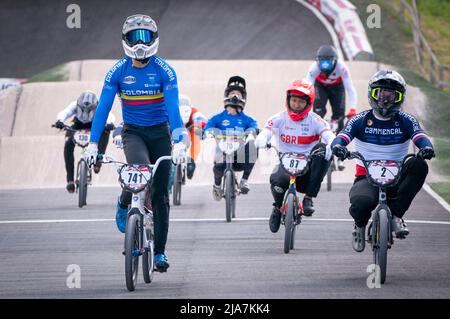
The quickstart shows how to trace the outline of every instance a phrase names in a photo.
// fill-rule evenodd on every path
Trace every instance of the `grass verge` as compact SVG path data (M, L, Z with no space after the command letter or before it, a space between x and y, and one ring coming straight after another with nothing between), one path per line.
M59 65L54 67L50 69L37 74L30 78L28 82L54 82L67 81L69 76L66 66L66 64L61 64Z

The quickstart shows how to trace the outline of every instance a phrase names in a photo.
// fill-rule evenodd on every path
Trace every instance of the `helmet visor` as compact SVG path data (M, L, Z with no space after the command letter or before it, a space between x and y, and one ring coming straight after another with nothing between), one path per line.
M328 58L329 57L325 58L319 58L319 67L321 71L329 71L333 70L334 66L334 61L332 58Z
M127 33L126 36L126 41L127 41L129 45L133 46L139 43L146 44L150 44L153 40L153 34L150 30L138 29L137 30L133 30Z
M402 101L403 95L400 91L396 90L389 89L383 88L373 88L371 94L372 98L380 103L380 102L385 105L389 105L400 102Z

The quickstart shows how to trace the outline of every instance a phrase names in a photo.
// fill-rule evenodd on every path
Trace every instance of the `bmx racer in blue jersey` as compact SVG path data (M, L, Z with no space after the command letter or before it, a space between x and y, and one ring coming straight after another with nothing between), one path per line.
M185 157L185 145L182 141L187 138L180 114L179 109L177 77L173 68L164 60L156 54L159 43L157 27L153 19L146 15L137 14L128 17L124 23L122 31L122 43L126 56L117 61L106 75L103 88L93 122L90 144L86 150L85 155L88 164L92 165L96 163L98 152L97 143L99 139L107 117L110 111L116 94L120 97L122 108L122 115L124 123L122 134L123 148L128 164L146 164L155 163L158 158L172 154L172 160L176 162L182 161ZM155 265L157 271L165 272L169 266L168 258L165 254L165 248L169 225L169 208L168 184L171 165L170 161L162 161L154 177L151 198L152 206L155 212L154 217L155 247ZM116 223L120 231L124 234L126 225L128 206L131 202L131 193L123 190L117 202Z

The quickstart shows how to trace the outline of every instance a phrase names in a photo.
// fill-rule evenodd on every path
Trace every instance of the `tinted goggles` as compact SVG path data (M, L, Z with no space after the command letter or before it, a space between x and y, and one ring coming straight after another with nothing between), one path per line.
M149 44L153 41L154 37L154 33L149 30L139 29L135 30L133 30L127 33L125 37L129 45L133 46L139 43L145 44Z
M394 90L382 88L373 88L371 91L371 96L374 100L383 102L384 103L397 103L402 101L403 97L403 93L397 90Z

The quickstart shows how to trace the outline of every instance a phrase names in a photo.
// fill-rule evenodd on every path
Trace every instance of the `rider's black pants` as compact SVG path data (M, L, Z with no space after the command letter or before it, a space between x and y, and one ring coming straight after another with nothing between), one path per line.
M164 123L158 125L147 127L125 124L122 133L122 138L124 151L128 164L154 164L159 157L164 156L170 156L172 150L170 130L168 124ZM169 212L170 208L169 203L168 187L169 177L172 162L168 160L160 162L153 179L151 193L151 201L154 212L155 254L164 253L167 239L169 224ZM131 204L131 193L123 190L120 199L120 203L123 209Z
M326 105L329 99L332 110L332 120L338 120L338 132L341 131L344 125L345 107L345 88L342 83L335 85L330 86L326 86L317 81L315 83L315 93L316 91L315 99L313 107L313 111L319 115L323 118L327 112Z
M412 202L414 198L421 188L428 173L428 166L424 159L414 157L406 161L398 183L396 186L387 189L387 203L393 215L402 218ZM355 222L358 227L366 226L371 216L371 212L375 209L378 204L379 191L378 188L370 184L365 176L357 176L349 194L351 204L349 211Z
M320 190L322 180L326 174L330 164L330 161L328 161L323 158L313 157L308 172L304 175L296 177L296 183L297 191L311 197L317 197ZM285 192L289 187L290 176L279 164L275 168L270 177L271 190L274 200L274 206L281 207ZM313 147L313 151L318 148L324 148L326 144L319 143Z
M66 131L66 141L64 147L64 154L66 173L66 178L67 182L74 181L74 154L75 144L72 138L73 132ZM99 140L98 149L101 154L105 153L109 140L110 130L104 130ZM73 125L70 127L76 130L87 129L91 129L92 123L83 123L75 119Z
M255 145L254 140L249 140L244 147L241 147L238 151L234 153L233 162L232 166L234 171L244 171L242 178L248 180L249 177L256 162L258 155L258 151ZM222 178L226 167L226 156L222 154L221 150L217 146L216 151L216 158L213 169L214 175L215 185L221 185Z

